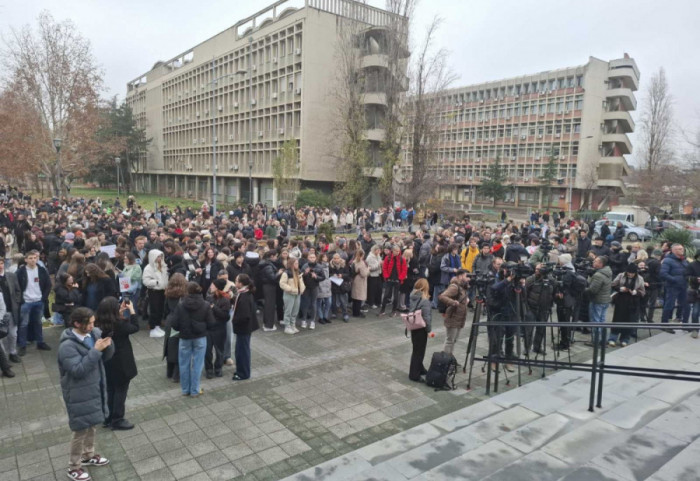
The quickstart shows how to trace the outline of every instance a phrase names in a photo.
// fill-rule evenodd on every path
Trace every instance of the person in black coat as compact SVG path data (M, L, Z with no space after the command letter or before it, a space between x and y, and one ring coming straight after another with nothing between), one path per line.
M211 379L215 376L222 377L223 357L223 353L226 337L227 323L229 322L231 303L230 295L226 290L227 281L223 277L215 280L212 284L213 289L207 294L207 299L211 306L213 313L214 323L208 326L207 331L207 341L205 357L205 370L207 379ZM214 352L216 356L215 362L213 356Z
M53 323L56 325L64 325L66 320L70 318L71 312L77 307L81 306L82 300L82 295L78 285L69 274L62 272L57 275L56 280L56 284L54 288L55 298L52 308L55 315Z
M95 264L90 263L85 266L83 285L82 287L83 301L84 306L96 311L100 301L106 297L118 297L118 290L115 285L113 279L108 276L102 269Z
M277 291L282 270L276 266L277 252L272 250L265 253L260 264L259 275L264 303L263 312L263 331L272 331L276 330L275 322L277 317Z
M125 412L125 404L130 382L138 373L132 347L129 337L140 329L136 322L135 311L131 302L126 300L120 304L115 297L110 296L101 300L95 314L95 323L102 331L102 338L111 337L114 347L114 354L112 358L104 363L106 375L109 415L104 422L104 427L110 427L114 430L126 430L133 429L134 425L124 418Z
M240 274L245 274L252 278L252 270L246 261L243 252L233 252L233 261L228 263L227 269L229 281L235 282L236 277Z
M250 341L252 332L259 328L256 312L256 304L254 298L254 285L251 278L245 274L241 274L236 278L235 283L238 293L234 306L233 323L233 331L236 335L235 356L236 371L232 378L233 381L249 379L251 374L251 360Z

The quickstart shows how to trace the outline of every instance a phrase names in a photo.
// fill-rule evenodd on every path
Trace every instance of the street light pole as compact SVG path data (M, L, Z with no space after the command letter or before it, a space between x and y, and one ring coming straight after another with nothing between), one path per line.
M60 151L61 149L62 139L60 138L53 139L53 144L56 150L57 154L57 170L56 168L57 181L56 196L60 202L61 192L62 172Z
M120 195L120 159L119 157L115 157L115 162L117 170L117 197L121 196Z

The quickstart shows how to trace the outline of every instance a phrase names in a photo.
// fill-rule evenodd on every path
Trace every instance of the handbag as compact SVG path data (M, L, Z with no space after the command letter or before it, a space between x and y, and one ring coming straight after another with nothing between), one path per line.
M0 340L8 336L11 324L13 319L12 315L8 310L0 320Z
M411 331L427 327L425 321L423 318L421 309L420 308L412 312L406 313L401 313L401 318L407 330Z

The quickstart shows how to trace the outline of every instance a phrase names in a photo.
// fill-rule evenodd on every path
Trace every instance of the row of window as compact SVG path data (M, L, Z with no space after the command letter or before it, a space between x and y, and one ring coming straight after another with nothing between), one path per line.
M570 146L566 144L562 145L554 144L543 144L536 146L521 147L507 146L500 148L464 150L447 149L437 151L437 158L440 160L448 160L452 161L495 158L499 155L502 161L516 160L513 158L536 158L547 159L549 156L562 157L566 158L570 155L577 156L579 151L579 146L577 141ZM407 152L405 155L407 159L412 159L411 154Z
M581 129L580 118L575 122L567 122L555 121L557 122L523 124L516 126L501 126L497 128L471 128L458 131L452 131L444 132L441 137L445 141L462 141L504 138L541 135L566 134L579 134Z
M446 170L441 170L436 173L439 180L455 181L465 183L469 181L482 181L488 174L488 166L474 166L466 168L458 168ZM545 172L545 168L538 166L522 166L518 167L504 167L503 171L505 176L509 182L529 182L540 181ZM569 166L560 166L555 172L555 179L562 179L575 178L576 174L576 165ZM557 180L553 184L558 184Z
M582 74L562 77L531 81L525 81L508 86L488 88L465 92L453 93L440 98L440 103L451 105L482 100L501 99L510 96L552 91L565 88L583 87L584 83Z
M440 113L440 119L441 123L458 123L471 121L507 118L514 116L520 116L535 115L549 113L561 113L570 112L583 109L583 95L579 95L561 99L546 101L537 101L517 103L509 105L495 106L483 109L473 108L462 109L461 111L452 111Z

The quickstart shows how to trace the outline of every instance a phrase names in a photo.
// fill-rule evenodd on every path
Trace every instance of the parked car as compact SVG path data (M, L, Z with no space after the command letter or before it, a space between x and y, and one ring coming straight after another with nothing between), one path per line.
M653 236L652 232L648 229L644 227L640 227L636 226L630 222L620 221L622 224L625 231L625 235L624 238L632 242L643 240L651 239ZM595 222L595 233L600 235L601 227L605 221L604 219ZM617 223L610 222L611 233L615 234Z
M647 221L644 226L647 229L652 231L655 236L661 235L665 229L684 229L688 228L688 224L681 221L671 220L664 220L662 221L655 221L653 229L652 229L650 221Z

